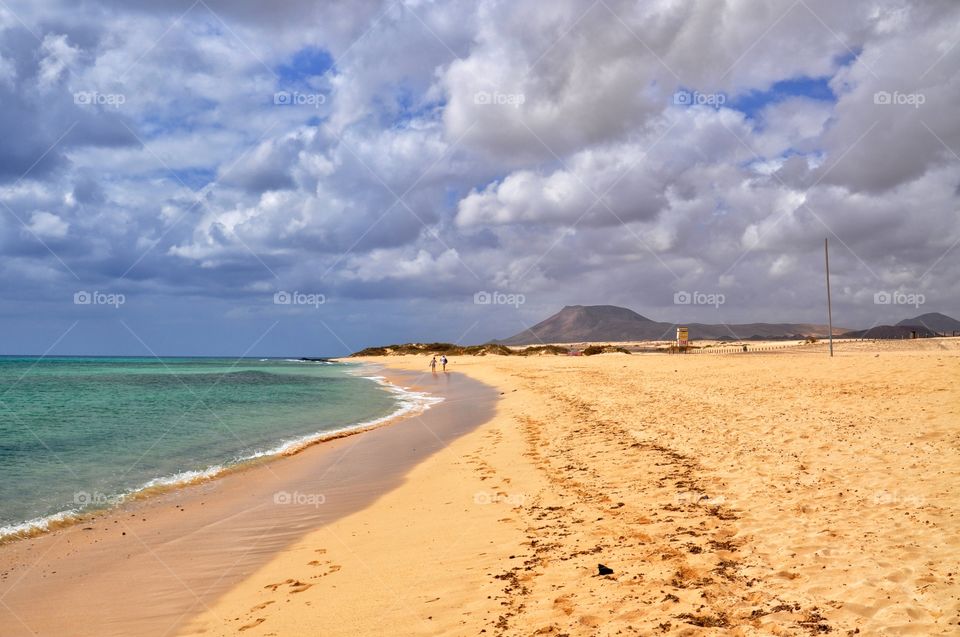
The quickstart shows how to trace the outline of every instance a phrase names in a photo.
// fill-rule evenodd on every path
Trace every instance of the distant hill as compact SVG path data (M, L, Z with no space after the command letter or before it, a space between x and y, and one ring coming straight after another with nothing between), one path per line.
M916 332L918 337L929 337L937 335L932 331L920 326L910 326L897 324L896 326L884 325L875 326L865 330L856 330L847 332L841 335L841 338L894 339L911 338L913 333Z
M878 325L865 330L851 331L841 335L845 338L863 338L886 339L909 338L915 333L919 337L930 337L942 334L951 335L955 332L960 332L960 321L941 313L934 312L903 320L894 325Z
M511 337L495 342L506 345L522 345L538 343L608 342L651 340L671 340L675 338L677 324L654 321L626 308L608 305L588 306L565 306L561 311L528 329ZM688 327L691 340L695 340L804 338L810 336L825 337L829 334L827 325L783 323L776 324L762 323L723 325L684 323ZM849 328L834 328L834 336L846 332Z
M932 331L951 334L954 331L960 331L960 321L941 313L934 312L921 315L913 318L905 319L896 324L898 326L920 326Z
M626 308L608 305L597 306L566 306L559 312L525 331L499 342L508 345L517 345L533 343L582 342L609 340L610 341L623 341L639 339L656 339L671 328L668 324L655 322ZM672 338L668 332L663 338Z

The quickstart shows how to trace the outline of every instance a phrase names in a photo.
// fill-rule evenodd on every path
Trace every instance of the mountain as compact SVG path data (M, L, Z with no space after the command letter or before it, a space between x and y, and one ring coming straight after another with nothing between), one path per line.
M626 308L608 305L588 306L565 306L561 311L528 329L506 339L494 342L506 345L522 345L540 343L606 342L652 340L671 340L675 338L677 324L654 321ZM803 338L809 336L826 337L829 329L824 325L782 323L778 324L758 323L734 325L717 325L693 323L687 323L690 340L738 340L754 338ZM849 330L845 328L834 328L835 336Z
M917 326L926 328L932 331L950 334L954 331L960 331L960 321L941 313L933 312L921 315L913 318L905 319L897 323L896 326Z
M607 305L597 306L566 306L559 312L525 331L499 342L503 344L553 343L560 342L619 341L660 338L662 333L671 329L669 324L655 322L626 308ZM665 338L671 338L669 332Z
M930 337L942 334L951 335L955 332L960 332L960 321L940 313L933 312L902 320L895 325L878 325L865 330L852 331L841 335L845 338L861 338L884 339L911 338L915 332L918 337Z
M894 326L886 325L878 325L865 330L858 330L847 332L841 335L841 338L866 339L902 339L911 338L915 331L919 337L931 337L936 335L935 333L922 327L914 326L906 326L898 325Z

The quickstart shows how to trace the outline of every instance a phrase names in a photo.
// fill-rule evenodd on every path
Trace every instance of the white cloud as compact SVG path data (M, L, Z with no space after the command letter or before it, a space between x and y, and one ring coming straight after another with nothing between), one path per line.
M335 289L340 297L451 299L482 288L511 289L544 303L627 302L654 315L668 311L673 288L726 290L725 313L775 307L802 320L816 291L806 279L826 235L835 240L838 289L860 290L912 278L956 311L957 261L948 248L960 237L956 222L960 123L953 113L960 98L957 4L943 1L700 3L563 0L552 2L289 3L279 7L209 1L218 18L199 6L171 28L170 12L151 4L90 4L54 21L22 12L43 42L0 35L0 96L12 115L0 130L10 141L0 151L0 197L42 237L72 239L57 252L84 276L110 278L137 263L129 279L146 288L195 289L238 299L283 280ZM824 78L837 100L779 91L755 108L736 109L745 96L765 95L776 83L801 78ZM278 107L271 96L292 81L326 96L321 108ZM335 64L326 74L289 79L297 51L326 50ZM74 107L72 90L124 94L121 108ZM719 109L674 104L677 87L725 96ZM877 91L924 94L922 107L874 104ZM47 251L25 243L15 248L24 269L53 259ZM0 221L0 237L16 236L21 229L8 217ZM847 311L870 314L850 295ZM59 145L54 142L76 120L80 124Z
M59 82L77 60L80 52L77 48L71 46L67 40L67 36L63 34L46 34L43 39L41 47L41 53L38 83L41 88L49 88Z
M56 215L45 211L38 211L33 214L30 222L27 227L30 232L43 238L62 238L66 236L69 229L69 224Z

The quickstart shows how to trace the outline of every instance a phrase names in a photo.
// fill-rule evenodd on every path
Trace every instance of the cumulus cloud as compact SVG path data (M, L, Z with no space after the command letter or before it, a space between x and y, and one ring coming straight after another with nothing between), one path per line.
M30 222L27 228L30 232L41 237L61 238L65 237L69 228L69 224L56 215L45 211L38 211L33 214Z
M437 302L459 321L476 322L475 308L459 305L480 289L525 293L528 303L515 315L533 321L567 303L622 302L656 318L679 319L671 297L677 289L722 291L728 299L722 320L819 320L820 278L814 279L824 236L834 243L839 313L855 326L878 315L865 290L895 286L921 289L939 310L956 313L960 122L953 113L960 100L960 6L950 1L699 3L560 0L553 2L291 2L275 7L253 2L165 3L100 0L74 8L17 3L4 13L0 41L0 137L0 240L9 281L44 281L33 293L60 299L78 280L142 295L218 299L245 307L278 287L327 290L333 298L396 307L415 299ZM519 330L491 318L476 339ZM229 317L253 315L233 307ZM296 103L275 96L305 95Z
M58 83L63 75L76 61L79 55L80 51L68 43L66 35L62 34L47 34L42 41L40 49L41 54L38 72L38 84L41 89L47 89Z

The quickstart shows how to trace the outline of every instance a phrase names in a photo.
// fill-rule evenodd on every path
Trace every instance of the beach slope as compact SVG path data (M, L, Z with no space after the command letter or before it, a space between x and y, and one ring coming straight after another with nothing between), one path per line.
M908 342L843 344L832 360L821 345L767 353L722 356L468 357L452 360L451 374L472 376L502 391L495 417L416 466L399 486L366 508L316 530L260 568L187 625L182 634L231 635L343 634L668 635L956 634L960 629L960 430L960 342L954 338ZM421 357L380 359L396 368L424 368ZM611 568L613 574L598 576L598 563Z

